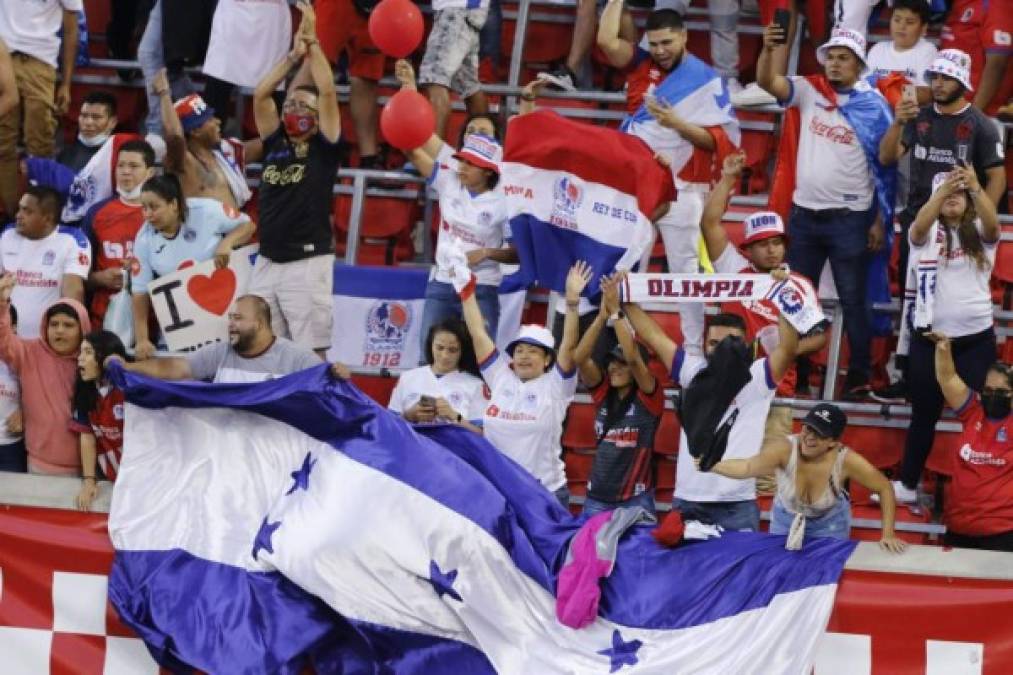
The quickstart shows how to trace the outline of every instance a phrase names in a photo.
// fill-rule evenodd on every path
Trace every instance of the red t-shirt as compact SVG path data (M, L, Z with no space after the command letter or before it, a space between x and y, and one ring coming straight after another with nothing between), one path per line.
M973 87L978 88L988 54L1003 54L1013 56L1013 13L1007 3L996 0L954 0L946 22L941 34L941 49L958 48L970 55L972 64L971 81ZM1013 95L1013 68L1008 63L1003 80L984 112L991 115Z
M986 417L978 396L971 392L967 401L956 413L963 426L963 432L959 440L959 449L955 458L952 479L947 486L944 520L948 528L959 535L986 536L1013 531L1013 414L997 421Z
M117 196L95 206L86 216L82 228L92 243L94 263L94 269L98 271L122 267L124 258L132 258L134 240L144 221L140 205L130 205L125 203ZM112 293L109 289L99 288L94 291L89 309L93 326L101 327Z
M80 433L90 433L95 436L97 459L104 475L111 481L115 481L121 463L123 439L124 415L124 396L121 390L114 387L100 391L100 396L95 410L85 415L75 411L70 430Z

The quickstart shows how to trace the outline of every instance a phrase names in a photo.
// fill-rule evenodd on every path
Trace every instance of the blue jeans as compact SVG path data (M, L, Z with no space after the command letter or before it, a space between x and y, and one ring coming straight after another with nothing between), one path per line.
M817 287L823 267L828 259L844 315L844 325L850 348L850 370L868 375L870 368L871 329L870 322L871 307L867 306L866 291L870 255L867 249L867 235L876 215L876 206L866 211L852 211L848 209L835 209L824 211L816 211L793 205L790 216L788 261L792 269L810 279Z
M165 66L162 32L162 1L158 0L151 9L146 27L138 45L137 56L144 78L147 93L148 113L143 127L147 132L161 135L163 132L159 97L151 93L151 83L157 71ZM170 77L170 85L174 101L194 91L194 85L185 73L178 77Z
M679 509L682 515L683 521L696 520L705 523L719 525L729 531L758 531L760 516L759 506L755 500L724 502L695 502L674 498L672 503L673 509Z
M490 0L486 21L480 33L479 54L480 59L490 58L498 67L501 56L502 26L503 17L500 0Z
M806 518L805 537L830 537L840 539L849 539L851 523L851 505L849 499L845 497L841 497L830 511L817 518ZM772 534L785 535L789 533L795 514L784 507L779 500L775 499L772 510L769 532Z
M653 489L647 491L623 501L614 503L604 502L589 497L585 497L582 514L587 515L593 515L605 511L613 510L618 508L640 506L652 514L656 514L656 512Z
M27 470L27 457L26 450L23 439L13 443L4 445L0 445L0 471L25 473Z
M452 284L430 280L427 284L420 328L420 363L425 365L425 342L431 328L450 316L462 317L462 305L459 297ZM499 302L498 287L490 285L477 285L475 295L482 313L486 329L491 339L496 340L499 315Z

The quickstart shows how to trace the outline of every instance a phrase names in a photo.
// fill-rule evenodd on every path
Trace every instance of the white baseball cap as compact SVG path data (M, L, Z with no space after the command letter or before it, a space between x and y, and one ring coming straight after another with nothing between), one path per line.
M850 49L858 58L862 62L863 68L867 67L866 60L866 38L859 32L844 28L834 28L829 41L817 48L816 53L817 59L820 64L825 64L828 51L833 47L844 47Z
M782 237L787 238L783 221L779 214L772 211L761 211L752 214L745 219L744 228L745 237L741 245L742 249L756 242L775 237Z
M472 134L465 137L463 147L452 156L456 159L467 161L473 165L500 173L500 163L502 159L502 146L493 138L479 134Z
M938 73L950 77L958 81L969 91L974 91L970 81L971 58L966 52L956 49L946 49L938 52L935 58L923 75L925 81L930 84L932 73Z
M520 343L524 343L533 345L544 348L551 353L555 354L555 341L551 331L542 325L522 325L516 338L508 344L506 351L512 358L515 347Z

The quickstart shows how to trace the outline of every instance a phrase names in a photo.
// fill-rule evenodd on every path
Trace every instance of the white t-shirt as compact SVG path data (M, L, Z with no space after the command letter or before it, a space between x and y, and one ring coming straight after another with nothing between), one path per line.
M8 417L20 407L20 387L19 380L4 362L0 361L0 445L7 445L15 442L22 438L21 434L10 434L6 429L5 423Z
M972 258L966 256L954 230L951 242L951 250L945 258L940 254L938 262L932 321L932 329L951 337L972 335L986 330L993 326L993 310L989 280L995 264L998 242L983 242L988 265L983 271L979 269ZM912 254L912 264L917 264L918 256L930 246L936 246L940 251L945 249L944 226L937 221L937 240L918 246L911 242ZM979 218L975 223L980 234L983 228Z
M288 53L291 34L291 16L289 3L285 0L218 0L212 24L207 54L203 67L204 73L239 86L254 88L267 72ZM256 49L251 49L250 45L256 45Z
M438 376L433 372L431 366L426 365L402 373L388 403L388 409L400 414L415 405L423 395L446 399L450 406L468 420L475 422L481 422L485 409L486 400L483 394L483 383L481 379L465 372L457 371Z
M803 77L790 77L791 91L786 105L800 108L800 128L795 190L793 194L793 203L814 210L841 208L863 211L871 206L874 192L872 175L864 151L854 130L836 107L829 111L830 103ZM847 94L837 93L838 105L847 102ZM854 89L871 87L865 80L857 82Z
M545 374L532 380L522 381L515 375L506 358L498 350L493 352L481 366L483 376L491 391L491 397L484 415L485 438L502 452L526 469L548 489L554 491L565 485L566 481L560 441L566 411L576 392L577 382L575 372L563 373L556 364Z
M896 71L905 75L909 83L924 86L923 75L925 71L931 64L937 53L937 48L930 42L922 38L910 49L903 51L897 51L892 41L879 42L870 49L866 60L869 68L875 75L886 75Z
M83 9L82 0L0 0L0 36L10 52L24 52L56 68L61 42L57 35L62 26L63 11L78 11Z
M455 239L461 241L465 252L485 248L500 248L511 237L504 193L498 188L473 196L460 182L455 169L445 164L435 164L429 180L438 194L441 219L438 236L437 249ZM499 262L487 259L472 268L478 284L498 286L502 278ZM438 282L451 283L450 272L435 265L433 269L433 278Z
M768 358L756 360L750 368L752 378L741 390L723 417L721 423L725 421L735 409L739 410L738 417L730 430L724 459L741 459L751 457L759 452L763 439L763 432L771 403L778 384L773 381ZM675 497L688 501L701 502L725 502L754 500L756 496L755 479L737 480L710 473L701 472L697 469L689 452L686 431L681 428L676 478ZM706 366L704 357L689 354L680 348L677 352L671 370L673 378L683 387L687 387L696 374Z
M91 248L87 238L77 227L59 226L46 237L36 240L29 239L19 234L13 225L7 228L0 237L0 272L10 272L17 278L17 285L12 292L11 299L18 313L19 336L30 339L38 337L42 316L47 307L60 298L63 277L69 273L87 279L91 264Z

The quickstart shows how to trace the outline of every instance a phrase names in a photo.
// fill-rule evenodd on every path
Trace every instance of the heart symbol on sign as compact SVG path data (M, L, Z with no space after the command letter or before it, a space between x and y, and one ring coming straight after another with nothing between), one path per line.
M196 275L190 278L187 283L187 290L190 296L197 305L210 313L221 316L225 314L231 304L237 285L237 280L234 272L229 268L216 269L211 275Z

